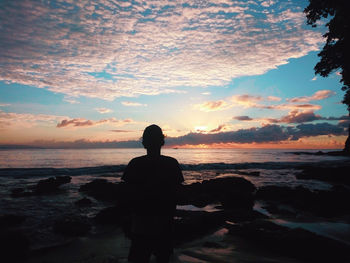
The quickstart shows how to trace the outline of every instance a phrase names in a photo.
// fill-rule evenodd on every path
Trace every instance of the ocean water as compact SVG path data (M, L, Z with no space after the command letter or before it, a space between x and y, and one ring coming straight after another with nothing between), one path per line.
M336 156L318 155L299 155L293 150L259 149L163 149L162 154L174 157L179 161L187 184L212 178L228 176L241 176L251 181L257 186L272 184L295 186L302 185L312 188L327 188L327 184L312 180L296 180L295 173L299 172L299 167L304 164L323 162L336 162L349 161L349 158ZM24 150L0 150L0 186L7 186L0 189L0 194L15 186L20 187L23 183L28 184L47 177L58 175L67 175L74 176L74 181L81 182L98 177L106 177L110 180L118 181L126 165L132 158L146 154L144 149L43 149L26 149ZM244 173L259 172L261 176L252 176ZM303 152L313 152L310 150L303 150Z
M90 167L127 164L133 157L144 155L145 149L20 149L18 150L0 150L0 168L67 168ZM194 165L199 164L225 163L227 164L281 162L311 162L341 160L346 160L346 157L305 155L296 155L292 152L315 152L315 150L299 150L265 149L163 149L162 154L174 157L182 164L190 164Z

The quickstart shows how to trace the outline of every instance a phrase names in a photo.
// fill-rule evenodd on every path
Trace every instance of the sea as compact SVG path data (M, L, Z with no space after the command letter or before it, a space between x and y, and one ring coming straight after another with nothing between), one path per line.
M0 150L0 214L20 214L26 217L23 227L30 232L34 249L64 242L57 235L52 234L52 222L63 216L77 215L89 217L93 217L102 209L111 205L94 200L94 206L87 208L78 207L73 203L85 196L78 190L80 186L97 178L107 179L112 182L120 182L125 167L132 158L145 154L145 149L15 149L11 150ZM296 179L295 175L300 172L303 165L315 165L328 162L333 164L350 161L349 157L309 154L317 151L313 150L257 149L163 149L162 154L176 158L180 164L185 178L185 184L189 184L215 178L231 176L240 176L250 181L258 187L269 185L280 185L294 187L300 185L312 189L329 189L332 185L316 180L304 180ZM20 188L30 189L40 180L59 175L68 175L72 177L71 183L62 186L62 192L53 195L33 196L18 198L11 197L11 189ZM306 229L350 243L350 228L348 223L338 222L314 222ZM281 224L300 227L296 222L281 222ZM211 211L212 207L208 207L206 211ZM328 152L327 148L321 151ZM193 207L187 209L197 209Z

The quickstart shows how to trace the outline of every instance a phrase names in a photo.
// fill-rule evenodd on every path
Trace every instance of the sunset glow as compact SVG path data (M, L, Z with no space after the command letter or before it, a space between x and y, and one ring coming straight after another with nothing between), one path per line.
M322 27L314 28L307 26L304 11L308 1L262 1L174 1L74 1L68 0L34 1L5 1L0 4L0 132L0 144L71 148L108 147L142 147L139 139L145 126L155 123L162 127L167 136L166 147L193 148L285 148L335 149L343 147L349 123L345 106L341 102L343 96L338 71L326 78L314 75L314 67L318 60L317 54L324 43Z

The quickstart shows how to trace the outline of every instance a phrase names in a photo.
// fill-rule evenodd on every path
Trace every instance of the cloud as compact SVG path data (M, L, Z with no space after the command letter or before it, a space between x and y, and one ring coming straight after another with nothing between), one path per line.
M102 114L107 113L113 112L113 110L107 108L101 107L103 108L95 108L95 110L96 110L100 113Z
M310 80L312 81L316 81L317 80L317 76L315 76Z
M12 105L10 104L4 103L0 103L0 107L6 107Z
M241 95L237 95L233 96L230 98L228 99L234 104L231 106L237 106L237 105L245 107L256 107L259 105L256 103L264 99L260 96L256 96L245 94Z
M1 110L0 111L0 129L5 129L10 128L14 126L26 127L27 128L41 124L47 125L51 125L56 122L68 118L67 116L63 116L44 114L39 114L21 113L5 112Z
M228 125L224 124L219 125L217 128L216 128L209 131L209 133L212 133L221 132L228 129Z
M268 96L267 99L269 101L281 101L281 98L280 97L272 96Z
M116 133L125 133L132 132L134 131L128 130L114 129L116 130L109 130Z
M252 105L249 107L262 109L279 110L318 110L322 108L320 105L306 103L304 104L300 104L282 103L284 104L268 105L258 104Z
M166 146L196 145L205 144L210 144L233 143L237 144L254 143L279 143L288 141L291 142L296 141L300 139L322 135L331 136L343 136L348 134L347 127L343 127L343 123L336 124L322 123L315 124L302 124L287 127L274 124L261 127L254 127L246 129L240 129L235 131L231 131L212 133L195 133L191 132L182 136L176 137L166 137L165 142ZM49 141L34 141L31 145L52 148L142 148L141 140L115 141L92 141L84 139L71 142ZM119 132L125 132L122 130L116 130ZM349 120L347 120L347 124L350 124Z
M311 122L316 120L320 120L325 119L319 115L317 115L312 111L306 111L292 110L292 111L287 114L289 115L284 116L279 119L271 119L273 118L268 119L269 122L274 123L298 123Z
M183 3L179 1L145 1L137 0L130 2L106 0L76 1L68 0L44 1L29 0L25 1L3 1L0 10L1 23L0 30L0 80L48 89L53 92L65 94L70 98L86 97L110 100L123 96L134 97L142 94L153 95L164 93L182 92L189 87L203 87L228 85L234 78L262 74L283 64L287 64L289 59L301 57L312 51L318 50L323 42L322 33L305 27L305 17L302 11L304 7L299 2L285 1L280 6L271 1L201 1L197 3Z
M236 116L234 117L233 118L233 119L241 121L249 121L254 120L248 116Z
M64 128L69 126L78 127L88 127L95 126L103 124L124 124L132 122L132 120L131 119L119 120L115 118L104 119L96 121L89 120L82 118L75 118L73 119L65 119L60 122L55 126L58 128Z
M76 98L68 96L65 96L63 100L71 104L79 104L80 103Z
M220 101L211 101L200 104L196 104L195 107L201 111L209 112L212 111L218 111L227 109L231 107L228 103L223 100L218 100Z
M135 102L123 101L124 102L120 102L125 106L136 107L147 106L147 104L143 104Z
M314 111L310 110L299 111L298 109L295 109L291 111L286 115L279 118L251 118L248 116L236 116L231 119L242 121L258 121L272 123L276 124L277 123L288 123L286 124L295 123L300 123L311 122L319 120L338 121L346 121L350 119L350 117L348 116L332 117L324 117L320 115L314 113Z
M323 108L319 105L307 103L299 104L290 103L274 104L267 105L261 103L265 101L271 102L270 101L276 102L280 100L280 98L272 96L269 96L265 98L261 96L257 96L246 94L241 95L236 95L220 100L216 101L202 102L204 103L194 105L196 109L207 112L212 111L217 111L229 109L233 107L256 108L260 109L281 110L318 110ZM321 96L320 94L316 94L317 98Z
M316 92L311 96L306 96L298 97L290 99L288 99L289 102L296 103L294 102L301 103L305 103L311 101L318 100L322 100L330 97L336 94L334 93L336 92L329 90L321 90Z
M241 130L210 134L196 133L190 133L183 136L170 138L166 138L166 145L172 146L175 145L187 145L185 144L194 145L202 144L225 143L264 143L279 142L289 140L294 141L302 138L323 135L347 135L347 131L338 125L334 125L327 123L321 123L317 124L300 124L296 126L285 127L278 125L267 125L259 128L239 129Z
M346 119L348 120L340 120L338 124L338 126L345 128L350 128L350 119Z
M327 123L318 123L316 124L300 124L293 128L292 127L288 128L289 132L292 135L291 140L296 140L303 137L308 137L322 135L347 135L347 133L346 129L345 129L339 125L335 125Z

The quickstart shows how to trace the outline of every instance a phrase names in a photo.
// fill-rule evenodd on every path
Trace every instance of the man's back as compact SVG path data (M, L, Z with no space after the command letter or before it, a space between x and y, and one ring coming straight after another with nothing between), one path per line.
M130 186L132 193L131 199L133 210L135 214L172 215L176 207L175 193L176 189L184 180L177 160L171 157L160 155L155 157L151 157L146 155L132 159L126 169L122 178Z

